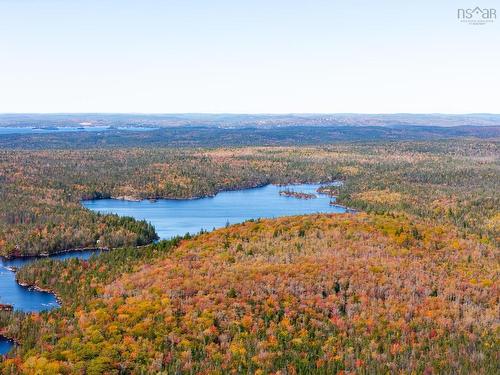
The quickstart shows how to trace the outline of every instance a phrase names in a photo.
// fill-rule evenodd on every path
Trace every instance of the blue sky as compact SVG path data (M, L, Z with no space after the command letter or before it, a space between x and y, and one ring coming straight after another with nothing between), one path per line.
M344 112L380 113L397 112L444 112L449 113L500 112L498 89L500 85L500 20L484 26L472 26L457 22L457 8L479 6L500 9L500 2L451 0L430 1L346 0L342 1L290 0L245 1L63 0L0 0L0 112L231 112L235 113Z

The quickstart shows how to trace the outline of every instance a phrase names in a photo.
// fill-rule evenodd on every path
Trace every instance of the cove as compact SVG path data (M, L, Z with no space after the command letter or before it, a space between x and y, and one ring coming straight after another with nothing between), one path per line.
M42 259L46 259L48 257L27 257L10 259L0 258L0 303L5 304L13 305L15 310L26 312L38 312L55 308L60 306L55 296L51 293L38 291L28 287L21 286L16 282L14 269L19 268ZM50 259L62 260L71 258L88 259L97 251L75 251L73 252L68 252L52 255Z
M10 340L2 336L0 336L0 356L3 355L7 354L14 346L14 343Z

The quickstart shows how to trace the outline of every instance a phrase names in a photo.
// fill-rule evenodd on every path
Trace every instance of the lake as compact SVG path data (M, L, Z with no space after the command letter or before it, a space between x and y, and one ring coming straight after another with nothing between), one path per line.
M188 200L181 200L161 199L156 201L144 200L136 202L112 199L82 201L82 205L91 210L102 213L113 213L123 216L130 216L140 220L146 220L152 223L161 239L166 239L179 235L198 233L201 229L210 230L231 224L243 222L250 219L265 218L318 213L342 213L347 212L345 208L330 205L330 197L316 193L319 184L304 184L302 185L280 186L271 185L250 189L222 192L213 197ZM15 274L8 267L20 267L39 260L40 258L33 257L8 260L0 258L0 303L13 305L16 310L27 312L37 312L58 307L58 302L53 294L29 289L16 283ZM72 258L89 259L95 251L83 251L57 254L50 258L61 260ZM305 193L317 194L315 199L301 199L279 195L280 191L287 189ZM0 353L12 347L13 343L0 337Z
M155 201L144 200L136 202L112 199L91 200L81 202L87 208L102 213L113 213L123 216L130 216L140 220L146 220L152 223L161 239L166 239L177 235L192 234L198 233L201 229L208 230L222 227L228 224L240 223L249 219L266 218L318 213L342 213L347 211L341 207L329 205L330 197L315 192L320 185L316 184L302 184L304 185L279 186L271 185L250 189L222 192L213 197L190 200L179 200L163 199ZM290 189L295 191L316 194L318 198L312 199L299 199L292 197L279 196L279 192L285 189Z

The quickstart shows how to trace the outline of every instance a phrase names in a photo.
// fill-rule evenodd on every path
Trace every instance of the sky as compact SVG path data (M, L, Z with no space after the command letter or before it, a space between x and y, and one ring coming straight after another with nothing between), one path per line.
M225 113L383 113L402 112L425 113L500 113L500 20L481 26L468 25L457 21L457 8L497 8L500 16L500 1L482 0L420 0L342 0L285 0L180 0L0 0L0 113L54 112Z

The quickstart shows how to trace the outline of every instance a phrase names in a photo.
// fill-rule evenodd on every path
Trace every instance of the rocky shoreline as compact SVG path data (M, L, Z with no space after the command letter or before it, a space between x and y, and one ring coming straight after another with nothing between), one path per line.
M20 286L28 289L31 290L44 293L52 294L55 298L58 304L61 305L63 304L61 297L54 291L52 290L40 287L35 284L27 283L18 280L17 275L16 276L16 281Z
M59 255L67 253L75 252L94 251L108 251L111 249L107 247L84 247L82 248L73 248L61 250L55 252L49 253L43 253L36 255L16 255L0 256L0 257L7 261L18 259L24 259L37 258L41 259L48 258ZM5 268L14 272L16 271L16 267L10 266L5 266Z
M344 205L338 204L334 201L330 201L330 203L329 205L333 207L338 207L346 210L346 213L357 213L358 211L354 209L348 207Z

